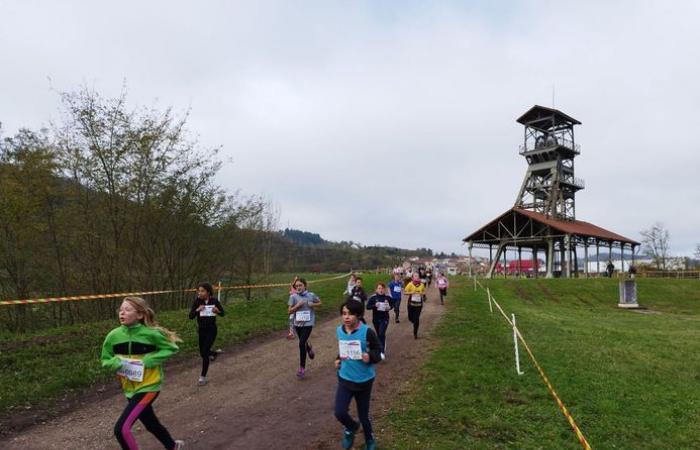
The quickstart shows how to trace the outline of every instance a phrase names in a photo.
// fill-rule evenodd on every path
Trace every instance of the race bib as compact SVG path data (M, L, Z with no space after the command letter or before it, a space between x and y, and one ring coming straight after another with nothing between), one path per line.
M311 319L311 311L309 310L305 310L303 311L296 311L295 316L295 321L300 322L309 322Z
M121 367L117 372L117 374L126 378L131 381L142 382L144 375L144 369L143 362L139 360L129 359L122 359L122 363Z
M204 308L200 311L199 315L202 317L211 317L217 315L213 312L213 308L216 306L214 305L204 305Z
M360 340L339 340L339 351L340 359L343 360L351 359L352 360L362 360L362 348Z
M393 292L397 293L401 293L402 290L400 286L399 287L398 285L393 287Z
M390 306L388 302L377 302L376 305L378 311L388 311L390 310Z
M418 304L422 303L422 295L420 294L412 294L410 299L412 303L418 303Z

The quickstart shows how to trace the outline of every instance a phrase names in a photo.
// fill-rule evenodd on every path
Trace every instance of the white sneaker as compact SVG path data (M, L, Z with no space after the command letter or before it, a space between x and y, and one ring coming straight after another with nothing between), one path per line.
M387 358L386 357L385 353L381 352L383 353L380 353L381 360L383 361Z
M198 381L198 385L201 386L203 386L207 384L207 380L206 377L202 376L200 376Z
M184 449L185 445L185 442L182 440L175 440L175 445L174 450L180 450Z

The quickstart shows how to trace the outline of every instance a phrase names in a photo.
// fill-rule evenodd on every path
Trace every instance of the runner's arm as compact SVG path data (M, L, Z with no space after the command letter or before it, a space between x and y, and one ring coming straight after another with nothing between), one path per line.
M153 342L157 348L156 351L146 354L143 359L144 368L150 368L158 366L167 359L175 354L179 351L179 347L175 343L170 341L163 333L158 330L153 330Z
M193 319L197 316L198 310L198 302L197 298L195 298L192 305L189 315L189 319Z
M218 310L218 313L216 313L220 316L224 316L225 314L224 308L223 307L219 300L217 299L215 302L215 306Z
M381 361L381 354L382 348L381 343L376 333L372 328L368 328L367 331L368 348L368 352L370 359L370 363L375 364Z
M121 366L121 359L113 353L112 348L112 344L110 341L110 336L108 335L103 344L100 359L102 367L107 368L111 370L118 370Z

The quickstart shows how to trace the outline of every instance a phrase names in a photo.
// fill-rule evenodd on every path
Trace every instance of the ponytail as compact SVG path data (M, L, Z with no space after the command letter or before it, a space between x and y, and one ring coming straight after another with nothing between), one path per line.
M140 322L146 326L157 330L163 334L170 341L174 343L183 342L181 338L173 331L159 325L155 319L155 313L152 308L150 308L144 299L139 297L126 297L123 301L130 303L137 311L143 315L143 318Z

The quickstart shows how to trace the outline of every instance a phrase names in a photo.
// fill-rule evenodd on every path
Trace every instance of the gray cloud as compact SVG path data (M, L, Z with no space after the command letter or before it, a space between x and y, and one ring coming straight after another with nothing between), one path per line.
M58 96L50 89L71 90L85 82L108 95L117 93L126 78L132 102L193 109L189 126L206 146L223 146L222 156L234 160L221 171L219 181L230 190L264 194L281 207L281 224L317 232L330 239L460 251L460 239L512 205L526 167L517 150L523 133L514 119L535 103L551 106L554 83L556 107L584 122L576 131L583 152L576 162L577 174L588 182L577 201L577 216L638 240L640 230L660 220L670 229L674 253L687 253L700 241L699 184L696 172L700 162L694 131L700 111L700 33L696 25L700 10L696 2L604 2L450 3L305 2L206 3L170 2L123 2L119 3L41 2L1 3L0 57L2 61L0 117L7 135L20 126L39 127L57 114Z

